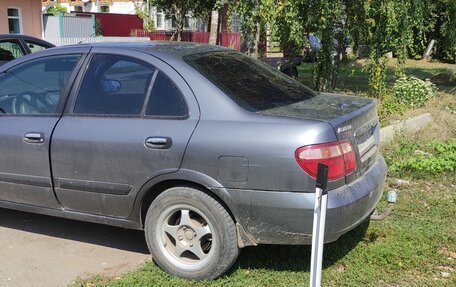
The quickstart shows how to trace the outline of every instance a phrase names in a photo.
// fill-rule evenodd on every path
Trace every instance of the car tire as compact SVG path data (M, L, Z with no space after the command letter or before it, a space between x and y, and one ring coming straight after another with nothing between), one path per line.
M225 273L237 259L239 252L235 223L228 212L215 198L200 190L189 187L174 187L165 191L154 200L150 206L145 219L145 237L154 261L165 271L183 278L195 280L214 279Z

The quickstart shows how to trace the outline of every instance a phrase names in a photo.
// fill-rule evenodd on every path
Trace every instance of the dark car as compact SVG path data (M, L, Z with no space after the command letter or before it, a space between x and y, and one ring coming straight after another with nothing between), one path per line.
M227 48L199 44L158 42L154 43L97 44L60 47L32 54L13 61L0 68L0 207L143 230L155 263L170 273L192 279L216 278L226 272L235 261L242 247L263 244L311 244L312 222L317 163L329 165L328 202L325 242L334 241L369 217L382 196L386 174L385 162L379 152L379 128L375 102L368 98L318 93L263 63Z
M33 37L24 35L12 34L0 34L0 66L10 61L28 54L36 52L53 47L55 47L55 45L40 39Z

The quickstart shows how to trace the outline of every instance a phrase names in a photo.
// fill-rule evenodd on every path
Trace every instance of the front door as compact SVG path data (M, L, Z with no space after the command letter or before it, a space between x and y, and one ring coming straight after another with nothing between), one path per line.
M15 39L2 39L4 40L0 40L0 66L6 63L19 57L22 57L26 52L22 46L19 40Z
M137 193L148 180L160 174L175 172L179 169L185 149L199 117L196 101L190 89L176 71L166 64L145 53L105 48L93 48L92 57L84 76L79 79L79 89L74 93L72 103L57 126L53 136L52 153L52 160L55 190L58 198L63 207L68 210L124 218L131 214Z
M49 56L33 59L18 65L0 74L0 201L6 201L45 207L60 208L54 194L52 184L49 151L52 132L62 112L65 90L70 79L82 55L76 54Z

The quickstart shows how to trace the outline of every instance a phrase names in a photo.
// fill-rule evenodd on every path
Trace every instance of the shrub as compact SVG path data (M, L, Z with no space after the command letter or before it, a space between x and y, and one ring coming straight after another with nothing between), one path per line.
M407 109L408 108L397 101L396 100L393 93L389 90L388 92L384 94L381 100L378 105L378 113L381 125L381 126L385 126L388 125L388 121L391 116L394 115L400 115L404 113Z
M68 12L66 7L65 9L65 7L58 4L53 4L53 6L52 6L48 9L47 13L52 14L55 16L59 15L60 14L66 14Z
M401 143L399 149L395 152L401 152L403 159L396 155L392 158L388 158L389 164L389 171L394 175L400 176L406 174L415 178L424 178L432 175L449 173L450 174L456 172L456 139L452 139L446 142L435 141L421 147L426 151L418 154L413 150L418 147L418 145L406 142Z
M424 81L419 79L415 77L402 77L396 81L393 88L394 92L395 101L409 108L416 108L421 107L430 99L435 96L437 89L435 85L427 79Z

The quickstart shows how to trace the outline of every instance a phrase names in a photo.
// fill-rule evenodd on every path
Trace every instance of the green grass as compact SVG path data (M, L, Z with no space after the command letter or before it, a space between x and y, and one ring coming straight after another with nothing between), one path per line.
M410 186L398 190L399 201L393 210L392 216L384 221L374 221L364 224L333 243L325 245L324 254L323 286L455 286L455 276L452 272L449 278L442 278L440 271L456 268L455 263L456 259L450 260L450 251L456 252L455 235L456 226L454 218L456 213L455 178L446 177L413 182ZM310 263L310 246L259 246L244 249L232 270L222 278L209 282L193 282L176 278L162 271L152 263L148 263L140 269L117 278L95 277L87 281L78 281L74 286L225 286L308 286ZM445 185L438 184L445 181ZM428 190L423 186L430 186Z
M402 178L411 182L407 186L394 186L394 180L388 179L389 186L386 190L394 188L398 193L398 201L390 217L383 221L375 221L367 222L342 237L336 242L324 246L323 286L455 286L456 250L456 177L450 173L440 174L414 180L413 170L403 174ZM310 246L271 246L265 245L243 249L238 260L228 274L221 278L210 282L193 282L174 277L164 272L152 263L148 263L137 270L116 278L96 276L87 280L78 280L73 286L193 286L308 286L310 264ZM425 147L429 130L415 136L405 136L399 141L384 146L382 151L390 164L404 158L404 153L413 154L414 150ZM446 137L456 138L456 130L446 130ZM443 278L441 272L450 272L450 278Z
M456 66L442 63L410 60L407 60L405 66L405 72L407 76L414 76L423 80L428 78L439 87L440 90L448 92L456 87ZM366 69L366 60L348 60L340 65L338 80L336 86L336 91L354 94L365 93L369 91L368 80L368 75ZM310 87L313 87L312 78L313 63L302 63L298 68L299 80ZM396 59L391 59L388 64L387 77L387 85L392 88L395 78L395 71Z
M409 185L397 186L393 178L389 178L385 190L396 189L398 194L398 201L394 208L390 217L383 221L373 221L365 223L341 237L338 241L325 245L322 286L456 286L456 175L451 172L426 175L410 170L392 170L389 176L409 181ZM264 245L243 249L239 258L228 274L219 279L207 282L193 282L174 277L164 272L154 264L149 262L137 270L117 277L105 277L97 275L86 280L77 280L74 286L187 286L191 287L208 286L308 286L310 265L310 246L274 246ZM415 150L433 152L429 143L436 141L447 142L456 140L456 97L451 93L439 92L438 96L421 109L410 111L411 116L415 113L432 112L436 122L414 135L402 135L396 141L382 145L382 152L390 165L414 156ZM362 70L362 63L351 62L342 69L339 91L345 88L351 91L358 89L366 92L367 77ZM421 77L430 77L448 72L449 66L442 64L411 61L406 64L412 74ZM311 68L309 64L300 65L301 80L306 81L306 73L310 75ZM439 85L440 90L455 87L447 81ZM445 278L441 272L448 272L450 276Z

